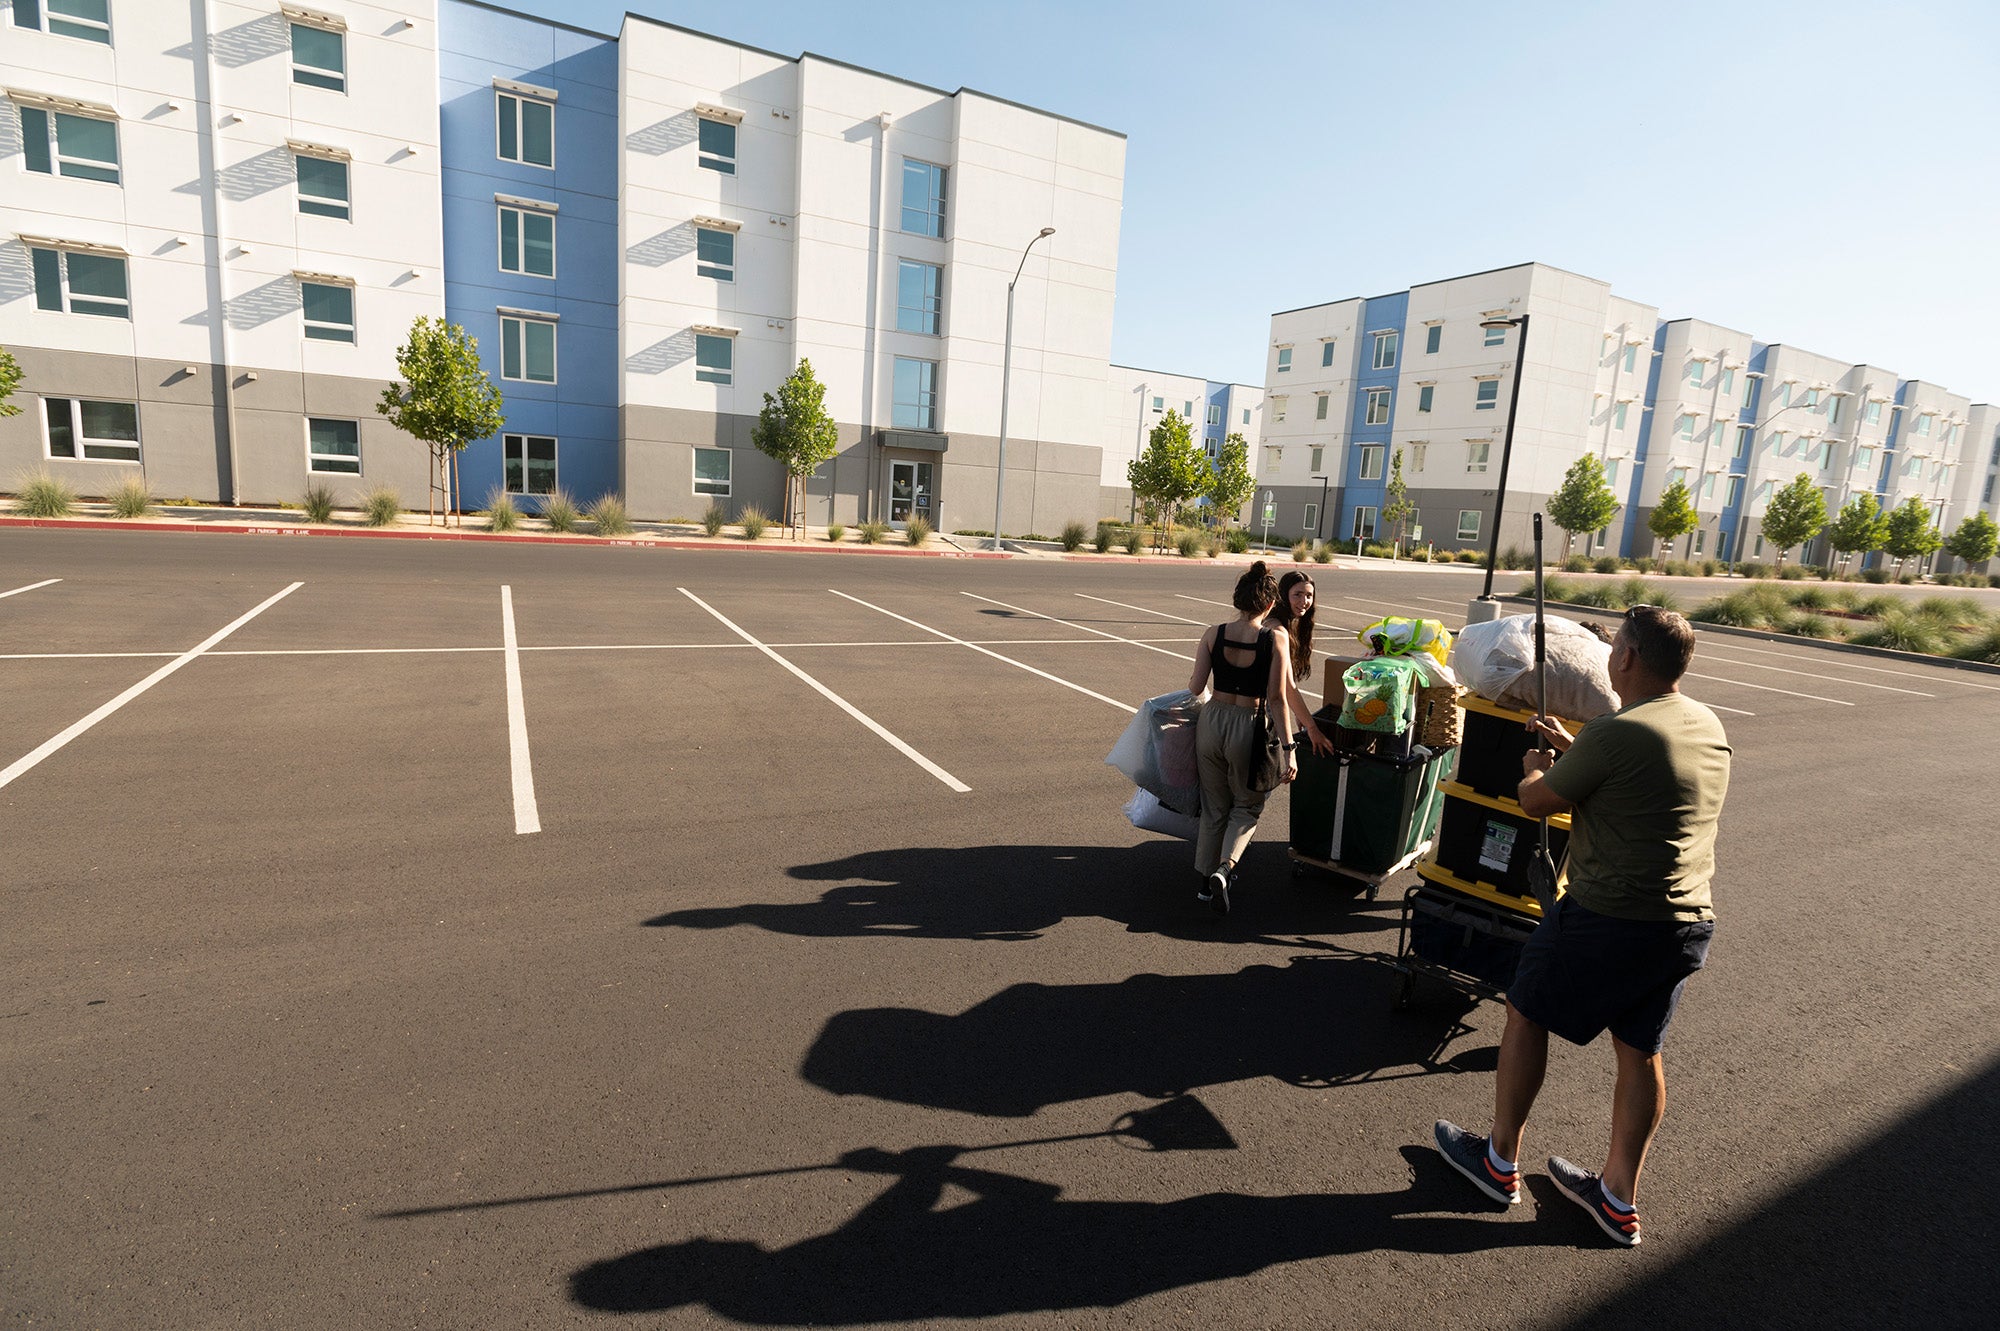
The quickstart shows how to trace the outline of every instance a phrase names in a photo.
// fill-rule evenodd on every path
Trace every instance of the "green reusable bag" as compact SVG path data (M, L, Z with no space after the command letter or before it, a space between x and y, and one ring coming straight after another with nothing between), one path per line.
M1408 722L1417 686L1415 665L1406 659L1391 657L1374 657L1357 662L1343 673L1342 680L1346 693L1338 725L1347 729L1399 735Z

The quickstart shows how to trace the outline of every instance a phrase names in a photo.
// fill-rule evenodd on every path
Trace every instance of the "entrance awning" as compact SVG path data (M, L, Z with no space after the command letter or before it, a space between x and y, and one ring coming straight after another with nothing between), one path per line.
M939 452L947 451L949 439L947 434L925 431L883 429L877 434L880 447Z

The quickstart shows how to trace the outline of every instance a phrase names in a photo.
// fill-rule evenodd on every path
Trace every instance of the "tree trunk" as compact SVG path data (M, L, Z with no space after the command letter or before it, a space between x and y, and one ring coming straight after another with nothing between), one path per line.
M437 487L436 477L438 457L434 447L427 447L427 526L434 524Z

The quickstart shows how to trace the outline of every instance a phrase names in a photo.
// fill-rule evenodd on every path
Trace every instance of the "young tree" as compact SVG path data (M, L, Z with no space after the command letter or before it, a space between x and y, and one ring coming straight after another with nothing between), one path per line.
M1996 527L1994 519L1983 512L1975 512L1963 520L1945 542L1944 549L1969 566L1982 563L1990 559L2000 547L2000 527Z
M1801 472L1794 480L1772 497L1761 520L1760 531L1778 550L1777 567L1782 568L1785 555L1790 549L1809 540L1825 527L1828 517L1823 494L1813 483L1809 474Z
M1664 491L1648 519L1649 530L1660 540L1662 556L1674 540L1695 530L1700 520L1691 503L1689 489L1683 481L1675 480Z
M1250 469L1247 440L1239 433L1232 433L1227 436L1208 482L1206 497L1212 510L1224 526L1238 518L1244 504L1255 494L1256 480Z
M838 433L836 423L824 407L825 386L816 379L808 359L801 359L793 373L782 382L776 395L764 393L764 403L751 435L757 449L781 463L787 474L783 521L790 528L797 521L798 535L803 539L804 481L838 451Z
M1881 548L1887 533L1887 525L1875 496L1868 492L1853 497L1826 528L1830 548L1839 556L1843 571L1849 556L1855 553L1866 554Z
M1595 455L1585 454L1569 468L1557 492L1549 498L1546 508L1548 519L1565 532L1564 558L1568 556L1575 534L1599 531L1606 527L1621 507L1607 481L1601 461Z
M1382 520L1390 526L1395 547L1399 552L1408 520L1416 514L1417 506L1409 500L1407 487L1403 477L1403 450L1398 446L1392 457L1391 474L1385 493L1385 501L1381 513Z
M9 417L19 414L21 408L11 402L11 398L21 382L23 374L17 361L5 347L0 347L0 418Z
M431 501L442 491L445 522L461 508L457 484L458 454L472 441L492 436L504 426L503 400L480 365L476 341L459 325L421 315L413 322L408 340L396 352L400 381L385 388L375 410L398 428L428 446L432 464Z
M1935 528L1933 511L1920 497L1912 496L1888 515L1883 550L1897 560L1897 571L1900 576L1903 563L1910 558L1921 558L1939 549L1944 541Z
M1146 450L1128 466L1128 481L1137 499L1165 517L1168 532L1172 531L1180 506L1206 492L1210 470L1206 456L1193 442L1187 421L1171 410L1152 428Z

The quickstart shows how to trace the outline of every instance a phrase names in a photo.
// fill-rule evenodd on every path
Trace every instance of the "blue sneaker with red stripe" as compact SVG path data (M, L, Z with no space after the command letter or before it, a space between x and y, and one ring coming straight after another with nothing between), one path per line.
M1548 1164L1551 1178L1562 1193L1586 1211L1608 1237L1622 1246L1638 1246L1641 1242L1641 1226L1637 1210L1620 1208L1611 1200L1598 1175L1582 1169L1561 1157L1549 1157Z
M1521 1198L1519 1169L1503 1172L1496 1168L1491 1159L1488 1137L1471 1133L1446 1120L1438 1120L1434 1129L1437 1146L1446 1161L1491 1199L1504 1205L1517 1205Z

